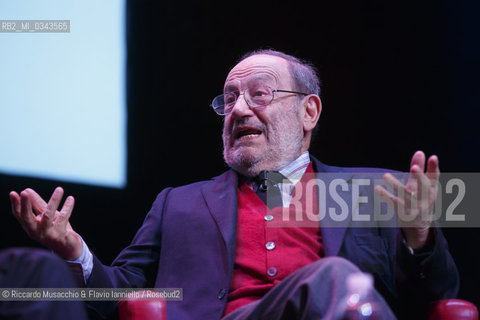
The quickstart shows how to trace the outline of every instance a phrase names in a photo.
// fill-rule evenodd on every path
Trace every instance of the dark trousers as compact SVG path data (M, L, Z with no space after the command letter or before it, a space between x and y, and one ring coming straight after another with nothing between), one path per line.
M46 250L23 248L14 248L0 251L0 292L3 288L75 288L77 286L66 263L56 255ZM68 319L81 320L88 319L85 307L83 301L0 301L0 319Z
M340 319L340 315L336 314L344 301L347 294L346 279L349 274L360 272L358 268L347 260L337 257L327 257L319 260L296 271L284 279L267 293L263 298L240 308L223 318L221 320L253 320L260 319L264 320L295 319L309 320L326 319ZM371 293L371 298L376 306L381 319L396 319L394 315L380 294L374 288Z

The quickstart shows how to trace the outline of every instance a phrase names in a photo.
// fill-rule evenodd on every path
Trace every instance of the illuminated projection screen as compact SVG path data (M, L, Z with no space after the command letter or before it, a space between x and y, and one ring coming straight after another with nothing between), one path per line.
M0 33L0 173L120 188L126 185L126 115L125 82L125 1L62 0L54 1L20 1L0 0L0 20L70 20L70 32L63 33L43 32L5 32L7 24Z

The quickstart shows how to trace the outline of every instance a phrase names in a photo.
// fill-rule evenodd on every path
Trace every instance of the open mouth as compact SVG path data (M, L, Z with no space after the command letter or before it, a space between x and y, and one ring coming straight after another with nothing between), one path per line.
M262 131L258 129L247 127L243 128L239 128L235 130L235 134L234 137L236 140L241 139L245 139L254 138L262 134Z

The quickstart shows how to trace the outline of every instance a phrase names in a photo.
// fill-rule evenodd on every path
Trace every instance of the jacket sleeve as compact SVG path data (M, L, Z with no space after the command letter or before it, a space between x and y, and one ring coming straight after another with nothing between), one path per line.
M402 233L398 232L397 237L397 241L395 263L395 285L398 296L398 308L397 313L401 319L425 319L430 303L438 300L456 297L459 287L459 275L455 264L448 250L447 242L439 228L432 228L433 233L432 246L427 252L419 253L412 253L403 241Z
M147 215L141 227L137 232L133 240L129 246L122 250L114 261L111 266L105 266L94 254L93 261L93 269L86 285L89 288L148 288L153 287L157 272L161 247L161 229L163 212L170 189L164 189L157 197L150 211ZM103 301L89 301L87 304L89 308L94 309L100 316L105 317L117 311L117 302Z

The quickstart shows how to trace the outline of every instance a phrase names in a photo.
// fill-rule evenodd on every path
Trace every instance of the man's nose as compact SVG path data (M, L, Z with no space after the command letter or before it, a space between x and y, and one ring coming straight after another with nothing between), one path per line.
M253 111L252 110L246 101L244 93L240 95L239 95L235 102L235 103L232 109L232 115L236 118L240 118L248 116L253 115Z

